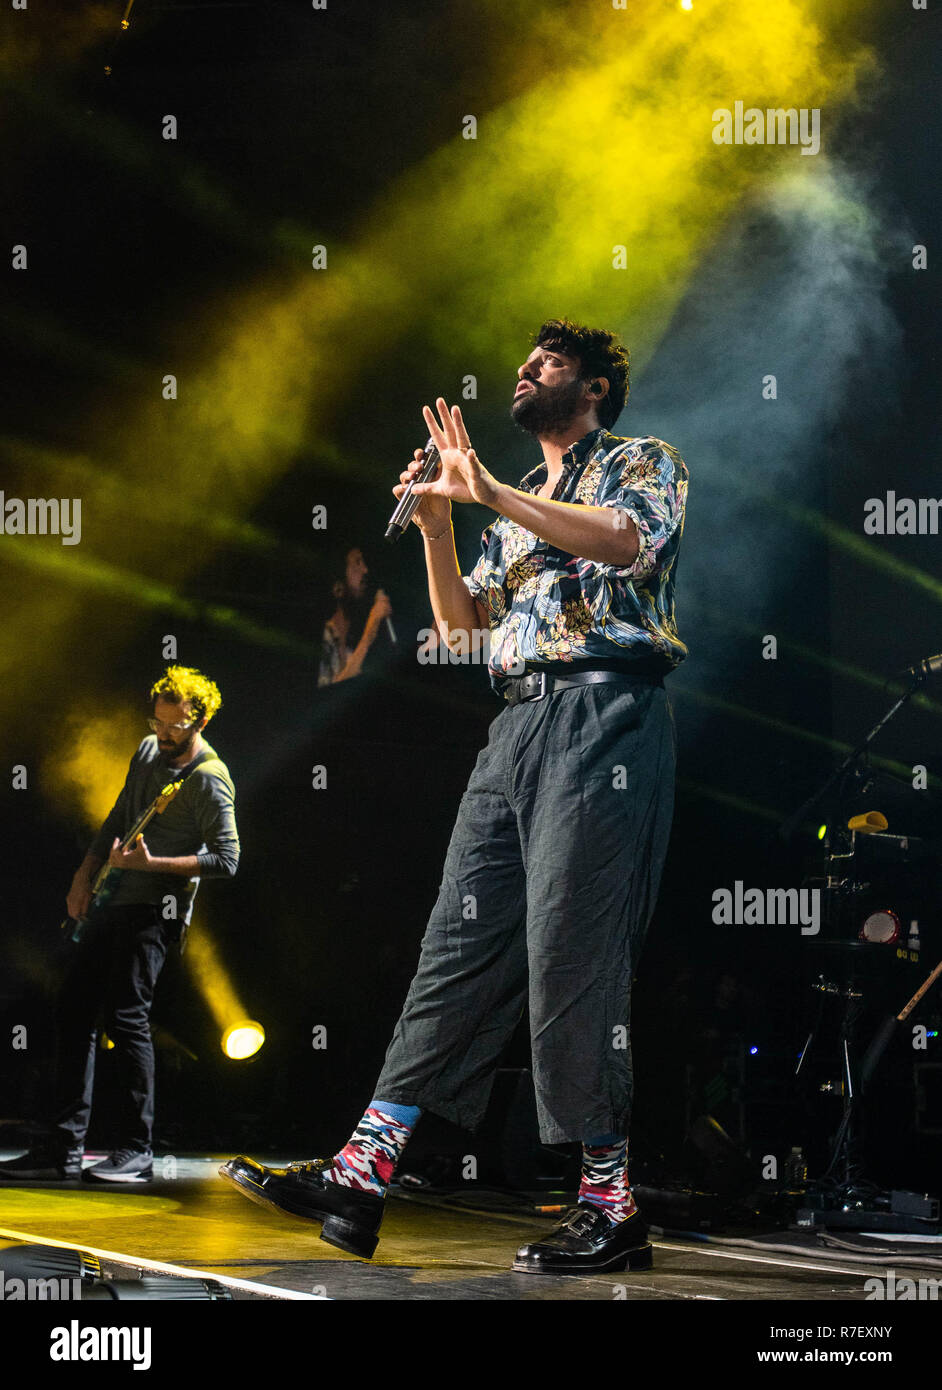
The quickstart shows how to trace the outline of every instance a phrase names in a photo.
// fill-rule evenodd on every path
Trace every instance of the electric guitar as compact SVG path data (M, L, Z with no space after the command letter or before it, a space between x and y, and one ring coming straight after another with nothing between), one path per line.
M93 882L91 899L84 915L78 919L67 917L61 924L61 929L70 932L72 941L79 941L85 928L97 910L104 906L112 895L124 870L113 867L106 862L99 870ZM121 849L126 850L131 847L155 815L161 814L177 794L186 779L181 778L175 782L167 784L139 817L121 843Z

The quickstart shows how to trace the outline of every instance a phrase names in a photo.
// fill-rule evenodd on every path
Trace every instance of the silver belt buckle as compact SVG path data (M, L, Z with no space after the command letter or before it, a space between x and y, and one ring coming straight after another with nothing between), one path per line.
M538 674L540 682L539 689L539 693L525 697L527 702L540 700L546 697L547 691L547 677L546 672L542 671L530 674Z

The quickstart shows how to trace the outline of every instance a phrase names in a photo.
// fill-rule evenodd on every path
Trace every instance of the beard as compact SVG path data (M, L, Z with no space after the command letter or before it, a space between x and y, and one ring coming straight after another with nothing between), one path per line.
M196 732L192 731L178 742L171 740L162 741L158 738L158 747L159 755L165 763L170 764L191 751L195 742Z
M531 383L531 389L514 398L511 407L511 416L515 423L527 432L538 437L557 434L565 429L579 413L585 382L577 380L555 387L544 386L539 383Z

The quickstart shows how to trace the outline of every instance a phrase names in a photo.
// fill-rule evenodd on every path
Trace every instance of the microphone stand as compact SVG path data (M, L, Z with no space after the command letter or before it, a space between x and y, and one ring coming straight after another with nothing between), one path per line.
M779 836L784 840L790 840L799 826L806 817L864 754L882 729L914 695L921 684L925 683L926 675L915 675L909 688L890 708L826 780L780 827Z

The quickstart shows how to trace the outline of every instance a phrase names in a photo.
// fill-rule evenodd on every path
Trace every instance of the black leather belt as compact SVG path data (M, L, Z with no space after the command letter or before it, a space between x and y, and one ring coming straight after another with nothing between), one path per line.
M587 670L563 677L549 674L544 671L531 672L521 677L508 677L500 693L511 707L523 702L538 700L557 690L575 686L605 683L634 683L639 679L652 683L661 683L661 678L645 675L634 676L625 671L609 670Z

